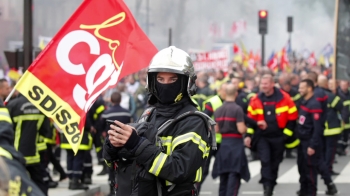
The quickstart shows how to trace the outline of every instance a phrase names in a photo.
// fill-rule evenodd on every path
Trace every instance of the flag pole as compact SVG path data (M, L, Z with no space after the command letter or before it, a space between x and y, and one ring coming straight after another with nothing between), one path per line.
M4 102L5 107L6 106L8 102L16 90L17 89L13 88L9 95L7 97Z
M337 56L337 35L338 23L339 1L340 0L336 0L335 3L336 3L335 8L335 17L334 15L335 21L335 28L334 33L335 31L334 51L334 64L332 66L332 78L334 87L333 89L333 93L337 92L336 91L336 72Z

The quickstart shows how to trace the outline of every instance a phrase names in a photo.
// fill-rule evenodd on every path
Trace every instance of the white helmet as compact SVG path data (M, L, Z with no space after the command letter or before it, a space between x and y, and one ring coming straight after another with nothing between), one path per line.
M148 70L147 84L146 88L150 93L155 94L155 88L153 83L151 80L150 74L157 72L167 72L185 75L188 77L187 92L189 96L193 96L196 92L197 88L195 84L196 76L191 58L186 52L173 46L164 49L160 51L155 55L150 63Z

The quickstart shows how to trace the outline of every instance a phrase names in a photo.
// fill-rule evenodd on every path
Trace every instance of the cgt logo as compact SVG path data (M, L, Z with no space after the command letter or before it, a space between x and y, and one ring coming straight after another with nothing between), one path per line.
M59 43L56 52L56 59L61 68L67 73L73 76L85 76L85 85L77 84L74 87L72 94L75 102L79 108L87 112L90 107L98 96L109 87L114 85L117 83L119 75L123 65L119 66L115 58L115 54L117 49L120 44L119 40L114 40L104 37L100 34L100 30L118 25L124 21L126 16L125 12L121 12L100 24L96 25L80 25L81 30L76 30L65 35ZM90 55L99 55L99 56L86 71L82 63L75 64L70 60L69 55L73 47L77 44L82 42L87 44L90 49ZM101 48L98 39L108 42L108 48L112 51L112 55L108 54L101 54ZM96 77L97 73L103 68L102 74L97 79ZM85 29L94 29L94 34L84 30ZM86 85L86 88L82 87Z

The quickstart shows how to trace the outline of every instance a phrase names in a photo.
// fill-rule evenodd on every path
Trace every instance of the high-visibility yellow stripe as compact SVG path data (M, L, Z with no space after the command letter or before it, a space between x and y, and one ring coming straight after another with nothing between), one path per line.
M301 97L301 95L299 94L297 94L291 98L293 99L291 100L295 101L299 100Z
M288 109L288 114L291 114L297 112L297 110L296 106L292 106L294 107Z
M196 94L192 96L191 97L195 99L199 99L206 100L212 96L207 96L203 94Z
M254 134L254 129L252 128L247 128L247 133L250 134Z
M202 167L201 167L197 170L196 175L194 182L201 182L202 176Z
M291 143L287 144L285 144L285 147L288 148L293 148L297 147L300 143L300 141L301 140L297 139Z
M0 108L0 121L5 121L11 124L12 124L12 121L9 113L7 108Z
M345 106L350 105L350 100L346 100L348 101L344 101L343 104Z
M324 132L324 136L328 136L335 135L342 133L343 129L344 128L339 127L337 128L325 129Z
M160 153L155 159L153 162L152 166L149 171L149 173L151 173L155 175L156 176L158 176L168 156L169 155L163 154L165 153Z
M350 124L345 124L344 127L344 129L350 129Z
M26 161L27 166L29 164L33 164L41 162L40 161L40 156L37 152L35 156L28 156L24 157Z
M45 142L40 142L42 143L37 143L36 147L37 145L37 150L40 151L46 150L47 148L47 146Z
M207 147L207 143L203 140L202 140L201 136L194 132L191 132L178 136L173 140L172 145L172 151L179 145L185 143L189 141L191 141L196 144L198 144L198 148L203 152L203 158L206 153Z
M95 150L97 153L101 151L102 149L102 147L97 147Z
M7 151L1 147L0 148L0 156L2 156L12 160L13 159L12 154Z
M97 120L99 114L103 112L105 109L106 108L102 105L98 107L95 112L93 116L94 120Z
M284 134L288 136L292 136L293 135L293 131L289 130L291 129L285 128L283 131Z
M332 108L334 108L340 100L340 99L337 95L332 102L331 105Z
M263 113L263 109L258 109L252 110L254 109L250 106L249 105L247 111L251 113L252 115L256 115L260 114L261 116Z
M162 145L166 147L166 153L167 155L171 155L172 151L172 138L174 137L170 136L166 136L164 137L160 137L162 144Z
M284 106L282 107L276 108L275 110L276 114L281 114L279 113L287 112L289 108L288 106Z

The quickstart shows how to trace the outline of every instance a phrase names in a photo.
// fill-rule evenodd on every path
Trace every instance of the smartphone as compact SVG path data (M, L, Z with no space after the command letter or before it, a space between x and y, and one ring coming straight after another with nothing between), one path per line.
M120 128L120 126L115 123L114 120L109 120L107 119L106 121L109 126L112 125L116 126Z

